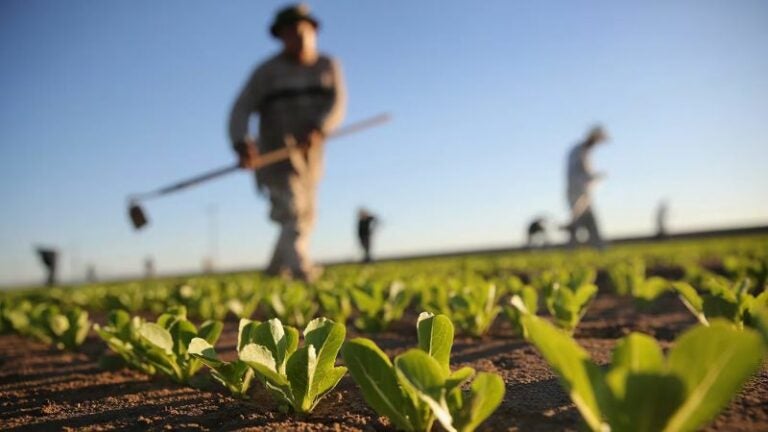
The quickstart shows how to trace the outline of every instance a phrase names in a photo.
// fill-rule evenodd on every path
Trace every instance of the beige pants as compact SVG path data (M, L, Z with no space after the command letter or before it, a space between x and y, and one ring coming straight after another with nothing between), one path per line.
M316 189L317 183L312 176L290 172L279 176L275 176L264 182L267 189L271 203L270 218L282 226L271 261L267 270L274 275L288 271L296 278L307 278L313 266L308 254L311 233L315 223Z

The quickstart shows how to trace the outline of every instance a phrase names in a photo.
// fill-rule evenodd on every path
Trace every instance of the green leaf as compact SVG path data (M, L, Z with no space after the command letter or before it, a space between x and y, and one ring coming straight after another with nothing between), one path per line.
M65 315L61 314L55 314L49 318L49 325L51 330L54 335L59 336L63 335L70 327L69 321Z
M174 342L172 337L168 330L165 329L159 325L154 323L143 323L139 329L139 333L142 338L153 346L157 348L167 355L173 355Z
M182 357L187 354L187 348L192 339L197 336L197 328L190 322L184 319L178 319L172 323L168 330L173 340L173 351L176 356L180 356Z
M758 370L765 354L765 348L759 335L750 329L736 330L728 323L715 321L708 327L697 327L685 333L679 338L670 352L668 360L670 371L683 380L686 390L686 400L667 425L665 432L687 431L697 429L713 418L730 400L739 390L745 381Z
M454 335L454 327L450 320L444 315L434 315L428 312L422 312L419 317L417 323L417 328L419 348L434 358L446 373L450 373L450 356Z
M308 413L313 407L313 399L310 394L318 361L316 351L314 346L310 344L295 351L288 359L286 367L286 374L290 383L291 393L293 397L292 403L295 411L302 413Z
M237 351L240 352L244 346L250 343L258 343L255 339L256 329L260 323L260 322L242 318L239 322L238 336L237 347Z
M456 388L471 378L475 374L475 370L470 367L464 367L449 375L445 382L445 387L447 392L449 392Z
M592 430L602 430L603 416L598 406L595 385L597 377L601 376L599 369L591 361L588 354L568 335L537 316L528 314L522 317L523 324L527 331L531 342L560 377L560 381L579 410L582 416Z
M456 430L452 427L453 419L447 404L445 386L446 373L435 359L421 349L411 349L395 358L394 364L397 377L401 384L427 405L443 427L450 431Z
M305 344L313 345L317 353L317 370L312 381L312 387L310 391L310 397L314 400L313 404L317 402L315 399L321 397L333 388L339 381L346 371L346 368L334 368L337 356L346 336L346 330L345 326L324 318L319 318L310 322L304 332L305 336Z
M212 321L210 320L203 323L200 328L198 332L198 337L205 339L208 343L213 344L218 340L220 336L223 329L223 323L219 321Z
M472 383L470 387L469 393L463 403L461 410L454 415L455 419L454 425L457 430L463 432L470 432L474 430L494 412L502 402L505 392L505 388L504 383L501 377L495 374L480 372Z
M323 318L312 319L304 331L305 344L313 345L317 351L318 365L318 370L324 370L332 368L335 363L337 355L344 341L346 334L346 329L344 325L335 323L329 319Z
M672 286L673 288L678 294L681 300L688 310L704 325L708 325L708 321L704 314L703 305L703 301L701 297L691 285L685 282L675 282Z
M189 354L201 360L205 364L212 368L216 368L226 363L220 360L213 346L204 339L199 337L194 337L190 343L188 349Z
M254 369L261 376L279 386L288 386L289 384L286 378L278 372L276 363L271 351L265 346L251 343L245 346L240 353L240 360L244 362Z
M371 339L361 338L355 338L345 343L342 348L342 355L351 375L361 390L366 403L379 414L388 418L396 428L407 431L414 431L410 416L415 415L415 408L398 384L397 378L389 359Z
M630 372L662 373L665 369L663 354L661 348L653 337L639 333L633 333L628 336L621 339L617 344L613 352L612 368L623 368Z
M660 372L633 372L623 366L611 370L606 376L606 382L611 391L611 397L601 399L601 407L607 415L612 431L653 432L662 430L668 419L681 404L685 396L684 385L678 377Z

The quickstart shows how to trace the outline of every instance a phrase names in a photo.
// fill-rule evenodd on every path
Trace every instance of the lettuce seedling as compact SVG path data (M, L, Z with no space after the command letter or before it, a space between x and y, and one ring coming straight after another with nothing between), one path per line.
M481 336L487 332L501 310L498 302L502 294L494 284L482 280L475 283L464 284L462 288L451 294L448 300L448 310L444 310L454 324L465 333L474 336Z
M681 300L686 307L702 324L707 325L712 318L720 318L728 321L738 328L743 328L744 325L753 325L754 318L757 308L768 307L768 290L764 290L761 294L755 296L749 293L751 284L748 279L744 278L734 284L723 278L709 278L704 286L707 291L700 294L687 282L673 282L673 288L678 294Z
M213 321L207 321L203 323L199 331L186 317L186 308L182 306L177 306L167 313L161 315L155 323L144 322L139 326L138 333L145 350L146 357L155 368L175 381L180 382L187 382L202 366L202 362L189 354L189 345L194 337L201 337L210 343L216 343L223 327L221 322Z
M666 358L657 342L652 337L638 333L633 333L619 341L614 351L611 366L602 370L575 341L572 337L535 315L525 314L522 318L531 342L554 370L590 429L594 431L671 432L694 431L705 425L726 405L750 376L758 370L765 354L765 345L757 333L750 330L739 331L722 321L712 323L710 327L697 326L680 336Z
M189 353L210 368L212 377L227 388L236 398L245 398L249 389L254 375L253 369L240 359L232 362L223 361L218 356L212 344L201 338L193 338L189 346ZM247 344L255 342L253 337L255 329L262 323L241 318L239 326L237 349L238 355Z
M123 310L113 310L108 314L106 323L103 327L96 323L93 326L95 331L107 345L109 349L118 355L128 366L150 375L154 375L156 370L152 363L148 359L146 348L139 335L139 329L144 322L143 319L137 316L133 317L127 312Z
M261 381L279 402L290 407L297 413L309 413L316 407L317 403L335 387L347 371L347 367L335 367L336 358L346 334L346 327L325 318L318 318L309 322L303 333L305 342L303 348L298 348L299 337L298 330L289 326L283 326L279 319L273 319L256 325L240 338L247 341L239 351L240 360L252 368Z
M449 362L454 332L452 322L444 315L435 315L425 312L420 315L417 325L418 349L412 349L396 357L393 363L374 342L365 338L356 338L346 343L341 352L353 378L361 389L365 402L380 415L387 417L397 429L408 431L429 431L436 418L446 431L473 431L501 404L505 390L503 380L497 374L481 373L471 382L468 390L462 392L461 385L469 381L476 372L468 366L451 373Z
M383 331L392 322L401 318L405 310L410 304L413 297L413 292L407 289L403 282L396 281L391 283L379 282L370 282L360 287L353 287L350 293L354 303L360 315L354 322L356 328L366 332L376 332Z
M218 340L223 326L221 322L215 321L207 321L202 324L199 330L186 317L186 308L179 306L160 316L156 323L142 322L138 328L138 335L143 348L142 354L145 358L155 369L177 382L183 383L188 381L203 365L201 361L189 353L189 345L194 337L199 337L212 344Z
M29 301L25 300L15 304L7 303L2 306L2 315L3 327L8 327L22 335L32 337L46 344L53 345L60 349L67 349L74 350L83 343L91 326L88 316L88 312L77 307L72 307L65 309L56 304L44 302L33 305Z
M304 327L317 312L319 308L317 302L314 298L314 290L309 289L305 283L295 281L291 282L287 282L277 279L271 283L271 293L269 297L269 306L274 315L282 321L298 327Z
M609 269L609 274L615 290L619 295L630 295L637 301L644 305L649 304L666 291L670 289L670 283L663 278L655 276L651 277L646 277L646 269L644 261L640 259L636 259L627 262L623 262L616 264Z
M590 283L583 284L572 288L556 282L550 286L546 293L545 299L545 303L556 324L572 334L586 312L589 305L596 295L598 290L597 286Z
M522 304L525 310L529 313L536 314L538 310L538 293L532 286L525 286L519 289L519 293L515 295ZM523 312L517 307L515 307L514 303L510 303L510 305L504 307L504 312L511 324L514 331L518 334L524 337L528 337L522 322Z
M346 324L352 312L352 304L349 296L345 289L329 289L327 290L318 290L317 295L324 314L335 322L342 324Z

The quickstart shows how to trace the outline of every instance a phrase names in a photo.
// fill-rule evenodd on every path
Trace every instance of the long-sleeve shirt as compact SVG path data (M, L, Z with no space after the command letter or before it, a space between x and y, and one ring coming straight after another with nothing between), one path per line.
M567 195L568 201L572 209L576 213L580 213L588 207L590 203L590 189L597 177L592 170L589 158L590 149L586 147L582 142L573 148L568 155L567 168Z
M263 153L284 147L286 136L301 137L314 128L327 134L333 131L342 121L346 105L346 92L342 71L337 60L321 54L313 65L303 65L281 53L272 57L256 68L239 95L231 112L229 124L229 137L233 144L244 140L249 134L248 126L250 115L256 112L259 116L259 135L257 140L259 152ZM260 169L259 176L262 178L289 170L291 166L289 160ZM317 146L310 151L319 153L308 157L310 164L322 164L322 146ZM320 167L309 167L319 171Z

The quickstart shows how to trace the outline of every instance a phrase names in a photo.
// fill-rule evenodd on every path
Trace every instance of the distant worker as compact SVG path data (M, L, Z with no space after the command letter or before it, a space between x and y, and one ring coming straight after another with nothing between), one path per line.
M604 246L592 208L591 189L596 181L603 178L605 174L592 172L590 161L590 155L595 146L607 139L607 134L601 126L595 126L589 132L584 141L576 145L569 153L567 163L567 197L571 212L571 222L563 228L569 230L571 246L580 243L579 235L586 231L589 243L594 247L602 249Z
M56 285L56 275L58 256L58 252L53 249L38 247L37 250L38 255L42 263L46 270L46 285L51 286Z
M283 275L306 281L314 280L322 272L319 267L314 266L308 255L310 236L315 221L316 191L323 169L323 152L325 137L339 125L344 115L346 100L345 84L338 61L317 51L315 37L320 24L305 5L294 5L279 10L270 29L271 35L281 41L282 50L268 59L255 69L237 98L231 113L229 123L229 136L243 168L252 169L257 165L261 154L286 147L301 149L291 159L259 169L256 174L258 189L269 197L271 204L270 218L280 225L281 229L273 255L265 273L272 275ZM259 131L257 140L248 131L249 118L254 113L259 115Z
M96 269L95 265L91 264L90 263L87 267L86 272L86 278L85 278L88 283L93 283L97 282L97 278Z
M527 246L530 247L542 246L546 246L548 242L547 230L546 227L547 223L545 217L537 217L528 225L527 234Z
M666 237L667 233L667 227L666 223L668 216L668 204L666 200L662 200L659 205L656 214L657 237L661 238Z
M374 229L378 222L378 219L362 207L358 212L358 235L361 247L362 247L364 255L363 260L364 263L369 263L372 261L370 249L371 249L371 239Z
M144 260L144 276L146 279L150 279L154 277L155 275L155 267L154 258L151 256L147 256Z

